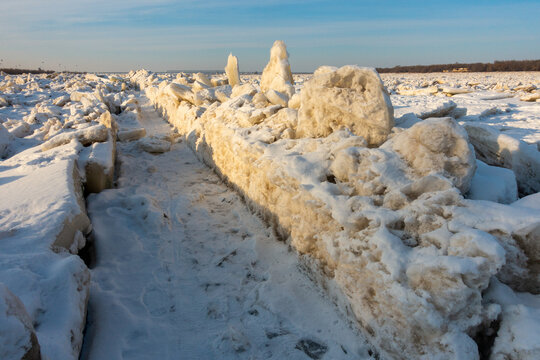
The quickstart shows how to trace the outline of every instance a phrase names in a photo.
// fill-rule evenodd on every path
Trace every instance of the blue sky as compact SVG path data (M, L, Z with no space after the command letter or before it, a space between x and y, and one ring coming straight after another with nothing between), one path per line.
M223 69L229 51L238 56L241 71L261 71L268 60L269 49L275 39L284 40L288 47L292 71L312 71L320 65L356 64L366 66L384 66L502 60L509 59L540 59L540 1L471 1L351 1L255 0L207 1L185 0L1 0L0 18L0 67L16 66L29 68L66 69L85 71L126 71L143 67L155 71L178 69Z

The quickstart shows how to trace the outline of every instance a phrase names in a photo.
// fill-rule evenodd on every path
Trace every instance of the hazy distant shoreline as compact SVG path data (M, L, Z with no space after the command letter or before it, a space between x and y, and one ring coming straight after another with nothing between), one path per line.
M495 61L492 63L463 63L445 64L417 65L386 67L378 67L376 68L379 73L425 73L448 72L502 72L525 71L540 71L540 60L507 60L503 61ZM57 71L38 69L25 69L5 68L0 70L5 73L12 75L16 75L28 73L34 74L45 73L54 73ZM156 73L191 73L218 74L224 74L224 70L169 70ZM257 75L262 73L260 71L239 72L244 75ZM129 72L90 72L95 73L109 74L112 73L120 74ZM293 74L310 74L313 72L293 72ZM72 73L85 73L84 72L62 71Z
M443 64L421 65L399 66L384 68L377 68L378 73L423 73L446 72L502 72L525 71L540 71L540 60L507 60L503 61L495 61L492 63L465 63Z

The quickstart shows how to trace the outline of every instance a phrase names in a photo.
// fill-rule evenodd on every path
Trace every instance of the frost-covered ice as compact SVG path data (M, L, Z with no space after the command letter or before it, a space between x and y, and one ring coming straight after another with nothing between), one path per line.
M154 74L143 70L124 75L0 75L0 260L1 306L16 309L17 315L2 318L1 358L39 347L44 358L78 358L89 295L91 302L82 358L368 358L450 358L537 359L540 298L540 223L539 174L540 114L539 73L462 74L378 74L366 68L322 66L315 74L293 75L284 43L275 42L263 76L235 74L241 59L229 58L226 74ZM77 254L85 245L90 227L82 195L92 193L88 199L96 250L95 266L89 271ZM362 112L368 123L348 115ZM160 120L152 107L170 124ZM197 160L212 168L219 178Z

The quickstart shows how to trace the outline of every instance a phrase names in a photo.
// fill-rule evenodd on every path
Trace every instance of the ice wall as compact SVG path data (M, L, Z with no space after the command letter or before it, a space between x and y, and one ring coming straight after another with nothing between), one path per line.
M539 209L510 208L506 205L465 200L461 192L468 189L476 165L465 132L451 119L440 119L418 124L404 131L398 129L383 146L376 148L385 138L369 143L366 138L353 133L347 123L318 138L298 138L294 136L300 124L297 110L272 103L267 96L248 87L243 92L222 100L208 101L199 106L178 99L162 88L152 85L144 74L134 74L133 81L140 85L154 104L185 138L198 156L241 193L255 210L262 214L302 257L326 288L378 347L383 355L392 358L444 359L448 358L477 359L479 355L474 336L504 315L498 300L484 300L483 294L495 278L519 289L517 278L532 271L523 260L529 242L512 240L516 238L528 239L534 236L540 217ZM359 105L343 100L356 90L352 84L345 84L334 102L342 101L342 113ZM378 101L377 109L388 106L382 95L375 93L373 97L365 95L364 101ZM318 75L330 77L339 70L329 68ZM330 114L316 114L324 121ZM505 216L510 210L516 217Z

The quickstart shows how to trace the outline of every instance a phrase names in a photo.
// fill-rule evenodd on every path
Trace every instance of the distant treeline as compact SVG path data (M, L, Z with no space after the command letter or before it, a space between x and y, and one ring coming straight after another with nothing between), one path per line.
M510 60L506 61L495 61L492 63L466 63L444 64L427 65L397 66L390 68L377 68L378 73L420 73L443 72L492 72L515 71L540 71L540 60Z
M31 70L32 69L23 69L5 68L1 68L0 71L12 75L18 75L27 73L36 74L47 73L45 74L53 73L56 71L50 70L44 70L40 68Z

